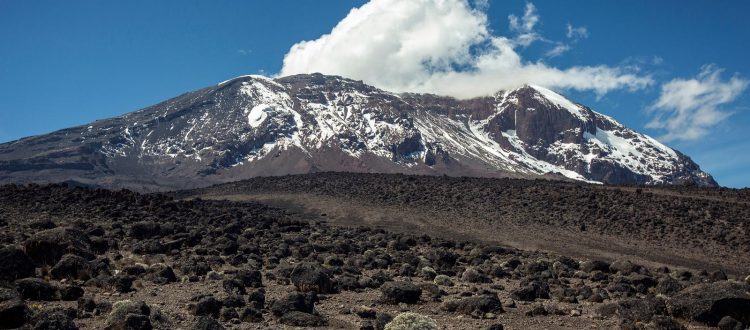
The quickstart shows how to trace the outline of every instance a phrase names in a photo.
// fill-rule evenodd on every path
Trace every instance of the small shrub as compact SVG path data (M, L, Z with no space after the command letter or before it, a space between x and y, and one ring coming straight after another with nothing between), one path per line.
M433 281L435 285L444 286L453 286L454 284L450 277L446 275L440 275L435 276L434 281Z
M384 330L435 330L439 329L437 324L432 318L422 315L415 313L409 312L405 312L407 313L402 313L397 316L390 322L385 326Z

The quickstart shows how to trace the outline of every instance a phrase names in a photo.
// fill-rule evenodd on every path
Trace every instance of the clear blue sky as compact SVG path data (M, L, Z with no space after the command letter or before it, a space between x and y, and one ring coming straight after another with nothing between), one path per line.
M0 142L43 133L136 110L182 93L216 83L238 75L261 73L272 75L281 71L283 57L292 45L303 40L313 40L328 32L353 8L367 1L71 1L0 0ZM600 97L587 91L568 91L571 98L614 117L625 125L658 137L664 132L645 126L654 116L648 109L660 96L661 85L675 79L695 79L704 65L711 64L723 69L722 82L733 78L749 79L750 24L746 17L750 10L750 1L550 1L532 1L541 19L534 29L546 39L566 41L572 48L558 57L544 57L545 43L517 50L528 61L543 60L547 65L563 68L579 65L638 66L641 74L651 76L653 85L637 91L617 90ZM692 157L721 184L734 187L750 187L750 94L747 90L717 107L732 116L710 127L710 133L698 139L669 141L670 145ZM508 14L523 15L526 1L491 1L486 11L493 34L509 34ZM587 37L574 42L566 35L566 25L587 28Z

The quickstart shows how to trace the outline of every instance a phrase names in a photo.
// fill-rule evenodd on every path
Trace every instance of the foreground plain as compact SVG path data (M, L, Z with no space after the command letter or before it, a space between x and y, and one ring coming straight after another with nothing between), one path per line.
M406 311L431 318L441 329L482 329L502 325L507 329L581 329L585 328L668 329L701 329L719 325L750 323L750 291L743 275L717 270L704 271L639 262L631 258L585 258L556 252L520 249L473 237L471 231L449 238L453 232L423 231L430 223L407 225L391 229L375 228L368 221L346 224L339 215L312 211L287 199L288 207L280 208L249 201L206 200L226 196L254 196L227 188L247 186L248 182L216 188L217 195L206 190L180 193L175 196L52 186L5 186L0 189L0 239L4 246L0 252L0 323L3 327L24 326L37 329L253 329L307 327L354 329L380 329ZM474 215L487 205L473 201L475 208L457 206L470 196L433 185L423 185L443 201L440 205L421 202L410 193L408 187L434 180L448 180L454 188L462 182L477 189L476 195L495 199L474 179L459 179L389 176L353 176L348 179L337 173L305 176L258 179L256 188L270 194L275 186L279 196L302 196L291 188L305 189L305 196L320 196L329 201L345 201L326 187L349 186L348 204L340 204L339 210L365 199L360 196L383 196L370 205L413 212L411 207ZM516 182L496 189L527 189L542 195L547 184L572 189L589 189L575 184ZM660 194L605 188L595 198L623 193L650 194L649 199L682 194L679 190L662 190ZM600 231L594 222L574 222L562 230L583 232ZM742 192L732 191L732 198L715 191L718 195L703 194L699 201L742 200ZM561 204L552 199L547 209ZM533 200L525 206L534 210ZM718 249L725 245L713 242Z

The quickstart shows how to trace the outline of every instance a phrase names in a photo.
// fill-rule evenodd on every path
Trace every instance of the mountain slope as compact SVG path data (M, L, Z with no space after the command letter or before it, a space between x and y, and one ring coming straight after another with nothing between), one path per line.
M617 184L692 184L714 186L716 182L687 157L649 137L624 127L614 120L542 87L528 86L482 98L463 100L424 94L394 94L345 78L312 74L271 79L260 76L242 76L211 87L188 93L147 108L118 117L0 145L0 182L13 182L74 180L82 183L150 190L197 187L256 176L325 171L372 172L482 176L551 177Z

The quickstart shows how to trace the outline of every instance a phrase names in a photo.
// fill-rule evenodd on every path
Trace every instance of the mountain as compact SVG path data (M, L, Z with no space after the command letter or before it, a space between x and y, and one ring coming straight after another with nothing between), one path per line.
M491 96L466 100L427 94L395 94L343 77L310 74L271 79L261 76L242 76L121 116L0 145L0 182L39 182L68 181L84 184L145 190L159 190L197 187L258 176L330 171L402 173L460 176L555 178L614 184L688 184L716 186L716 182L688 157L601 114L545 88L529 85L513 90L501 91Z

